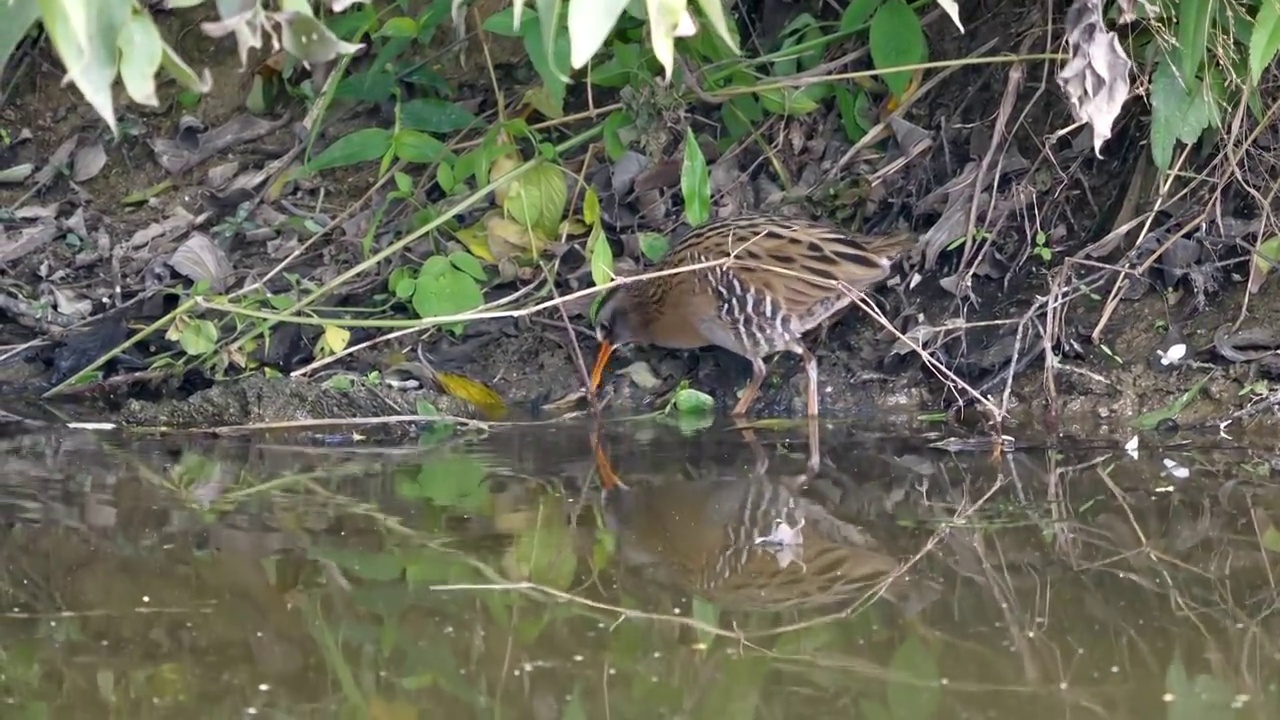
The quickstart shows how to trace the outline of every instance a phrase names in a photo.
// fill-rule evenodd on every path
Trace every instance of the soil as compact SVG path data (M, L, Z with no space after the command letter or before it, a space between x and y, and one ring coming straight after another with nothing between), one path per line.
M1032 168L1021 178L1000 177L978 220L999 256L972 278L971 295L960 301L939 282L960 272L960 252L948 252L934 262L909 257L893 282L877 294L888 319L933 350L940 364L1008 410L1022 431L1056 430L1089 437L1130 433L1136 417L1170 406L1202 379L1201 392L1175 416L1180 427L1218 424L1248 405L1270 399L1266 358L1226 358L1214 336L1238 321L1247 297L1241 252L1214 255L1226 267L1204 284L1152 270L1146 288L1121 301L1095 341L1091 337L1118 274L1107 274L1091 292L1074 296L1050 321L1044 300L1120 257L1137 239L1133 232L1106 258L1087 256L1082 250L1111 230L1138 175L1145 126L1135 110L1123 117L1103 159L1071 148L1075 135L1053 136L1073 120L1054 88L1028 83L1017 95L1011 145ZM61 223L80 210L88 238L64 233L27 253L13 251L29 222L8 217L0 241L2 293L22 302L0 307L5 324L0 335L0 393L16 402L50 388L57 347L100 355L115 346L75 346L65 328L91 326L119 302L143 294L158 263L179 241L146 244L146 252L111 263L111 248L185 207L195 216L214 207L203 232L224 218L207 190L209 167L230 161L261 168L266 147L292 147L294 129L288 125L175 176L159 166L150 143L175 136L182 114L193 112L211 128L242 115L247 76L229 41L213 41L192 28L193 14L163 15L160 26L183 55L210 67L215 85L194 112L172 104L154 112L121 103L127 133L114 142L74 90L59 88L60 72L47 47L36 48L0 115L0 127L15 139L30 130L30 138L0 152L6 167L28 162L39 168L69 138L79 133L83 144L103 140L108 160L102 171L80 184L60 175L31 196L32 185L0 186L0 204L10 209L49 207ZM106 383L89 387L63 416L114 417L129 425L208 427L318 418L411 415L424 398L445 412L475 416L474 409L432 389L415 394L373 385L340 392L324 381L336 370L361 375L391 365L391 356L430 357L442 368L488 384L505 399L513 417L537 417L581 406L583 379L574 344L589 367L597 345L579 308L571 340L555 310L531 317L471 322L460 338L439 332L370 348L300 379L286 374L308 363L318 330L304 326L269 364L287 377L155 373L112 384L109 378L138 371L174 344L154 339L135 348L135 364L109 364ZM808 191L843 222L851 197L864 201L863 220L874 225L908 224L921 233L937 220L941 207L929 195L956 178L971 160L981 159L1009 79L1007 64L965 66L922 94L903 117L935 137L933 150L869 190L861 179ZM815 337L824 410L829 416L872 423L953 407L965 394L911 353L892 353L894 338L856 309ZM746 362L721 350L674 352L630 347L616 354L615 370L643 361L658 382L643 389L625 374L614 374L605 393L619 414L663 407L682 381L712 394L721 410L730 407L750 373ZM961 3L967 13L987 19L960 36L942 21L927 25L934 58L964 58L1012 26L1020 40L1047 23L1021 3ZM376 182L376 168L356 167L295 184L273 207L284 214L303 206L328 219L360 204ZM816 143L840 154L830 113L767 125L780 164L796 178L824 176L803 148ZM803 410L804 380L797 357L775 357L756 414L787 417ZM360 231L337 237L290 269L308 282L323 283L360 261ZM230 251L237 281L264 274L289 251L239 238ZM51 289L74 290L94 302L92 312L72 323L52 322L39 312ZM1270 282L1248 300L1242 329L1280 327L1280 304ZM324 304L359 305L384 287L393 264L382 263ZM377 111L343 111L321 136L318 147L361 126L390 124ZM174 308L173 297L156 295L123 314L133 332ZM1191 352L1173 368L1159 362L1172 328L1182 333ZM125 197L168 180L176 186L145 203L125 205ZM961 321L967 325L943 341L925 331ZM493 287L490 298L514 292L528 277ZM875 160L860 159L844 175L875 172ZM486 86L458 82L459 95L491 93ZM186 281L170 271L159 284L180 291ZM727 212L743 200L729 189L719 199ZM574 268L568 291L580 289L583 272ZM1031 251L1048 237L1049 260ZM987 203L1007 208L1001 217L987 216ZM517 59L521 49L503 46L502 52ZM756 167L743 156L739 174Z

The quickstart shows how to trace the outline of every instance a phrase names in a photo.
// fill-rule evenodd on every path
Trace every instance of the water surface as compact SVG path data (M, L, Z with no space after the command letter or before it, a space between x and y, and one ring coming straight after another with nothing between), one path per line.
M1135 458L1116 442L1042 451L950 452L928 447L928 440L829 427L822 437L823 463L816 477L805 478L805 433L761 432L752 441L733 429L627 424L604 428L601 455L626 486L603 492L590 427L573 425L515 427L468 434L429 429L417 445L389 447L345 435L222 439L188 435L158 439L71 432L7 436L1 476L0 692L5 718L528 718L532 719L765 718L1280 718L1280 634L1275 613L1279 506L1271 452L1221 448L1209 440L1160 449L1145 437Z

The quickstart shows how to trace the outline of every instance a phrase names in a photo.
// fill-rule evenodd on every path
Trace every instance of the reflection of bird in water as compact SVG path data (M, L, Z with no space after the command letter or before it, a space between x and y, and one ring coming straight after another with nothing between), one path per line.
M627 488L606 482L604 513L606 525L616 533L618 560L630 569L696 593L725 609L758 610L817 607L855 598L867 591L872 584L897 568L896 560L874 549L874 544L859 529L830 515L824 509L794 492L783 482L758 473L749 476L733 475L647 481L630 476Z

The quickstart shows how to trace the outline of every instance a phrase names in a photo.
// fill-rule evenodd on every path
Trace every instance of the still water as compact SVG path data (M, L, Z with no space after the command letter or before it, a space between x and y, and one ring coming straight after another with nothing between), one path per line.
M1277 618L1280 499L1272 453L1215 447L1211 439L1162 448L1146 437L1134 457L1118 443L998 454L936 450L923 438L827 428L820 471L807 479L804 434L626 424L603 429L598 460L589 427L563 424L450 434L436 428L408 447L339 435L215 439L204 436L149 438L69 432L4 437L0 534L0 718L503 718L541 720L865 718L875 720L950 718L1280 718L1280 629ZM602 491L602 461L626 485Z

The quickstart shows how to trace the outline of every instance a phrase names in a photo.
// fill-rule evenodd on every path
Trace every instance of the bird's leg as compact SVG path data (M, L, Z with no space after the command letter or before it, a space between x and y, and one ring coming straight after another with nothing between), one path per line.
M818 379L818 369L816 357L803 346L797 345L792 350L802 357L807 377L807 409L809 417L817 417L819 412Z
M759 392L767 373L767 368L763 359L758 358L750 358L752 365L752 378L732 412L732 416L744 416Z

